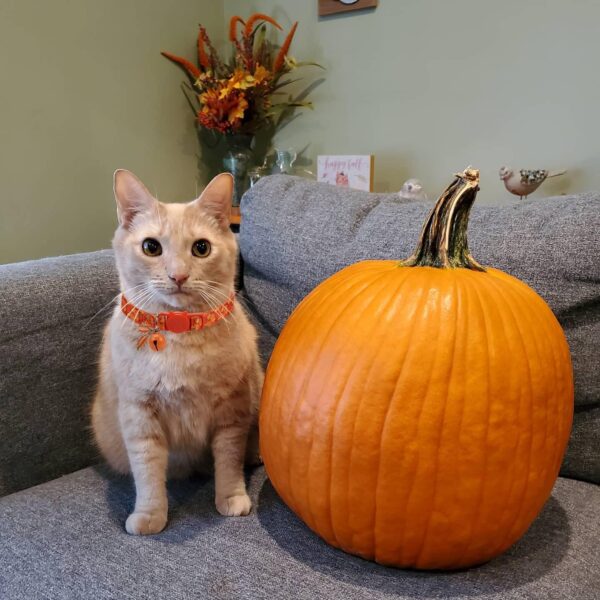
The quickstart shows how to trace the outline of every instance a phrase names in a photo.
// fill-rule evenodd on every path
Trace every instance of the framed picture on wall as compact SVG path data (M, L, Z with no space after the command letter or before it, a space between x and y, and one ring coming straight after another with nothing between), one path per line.
M317 158L317 177L318 181L342 187L347 187L367 191L373 191L374 155L319 155Z
M326 16L353 11L363 10L370 8L374 8L378 5L378 0L318 0L319 4L319 16Z

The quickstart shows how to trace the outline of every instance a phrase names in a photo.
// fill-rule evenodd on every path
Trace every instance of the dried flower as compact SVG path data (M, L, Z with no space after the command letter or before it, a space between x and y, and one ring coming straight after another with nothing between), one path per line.
M250 17L246 23L244 31L244 37L249 38L253 32L253 27L256 22L263 21L269 23L278 29L282 31L282 28L274 19L267 15L260 13L255 13Z
M229 34L229 40L233 42L237 39L237 24L239 23L245 26L245 22L240 17L236 15L231 17L230 23Z
M295 22L292 27L285 40L274 62L273 67L273 71L277 72L281 69L284 64L284 60L286 56L298 25L298 22Z
M234 48L233 58L228 62L224 62L217 53L204 27L200 26L197 41L197 67L186 59L163 51L164 56L182 68L190 79L190 85L184 91L193 109L198 123L203 127L226 134L235 133L254 133L269 124L279 125L282 115L301 107L312 107L309 102L297 100L289 96L287 101L273 103L273 95L288 84L289 80L280 81L282 76L301 66L314 63L299 63L287 54L298 24L294 23L279 51L266 39L265 31L268 24L281 30L281 26L270 16L256 12L245 21L237 15L230 19L229 38Z
M181 66L188 74L192 79L197 79L200 74L200 70L192 63L186 59L172 54L164 51L160 53L170 60Z
M205 38L208 37L204 28L200 26L197 40L198 62L199 66L206 69L210 66L209 58L206 52L205 45Z

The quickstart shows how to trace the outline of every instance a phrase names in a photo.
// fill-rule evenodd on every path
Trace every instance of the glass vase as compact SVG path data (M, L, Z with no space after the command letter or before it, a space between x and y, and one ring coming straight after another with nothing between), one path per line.
M275 163L272 168L271 173L274 174L284 174L291 175L295 173L294 163L297 157L297 152L292 148L286 149L288 150L275 149Z
M223 160L223 166L225 170L233 175L234 181L234 188L232 205L236 207L240 205L240 201L242 196L249 186L248 177L248 171L252 163L253 155L254 138L252 135L240 134L225 135L225 141L227 148Z

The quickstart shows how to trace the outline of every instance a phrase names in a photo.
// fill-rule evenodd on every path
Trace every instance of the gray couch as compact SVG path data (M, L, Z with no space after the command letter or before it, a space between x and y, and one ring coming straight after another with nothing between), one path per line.
M118 286L111 251L106 251L0 266L0 599L163 599L212 598L235 599L389 598L590 599L600 599L600 374L598 342L600 338L600 264L597 245L600 226L600 194L589 194L474 208L470 228L471 249L478 261L504 269L529 283L547 300L564 326L572 350L576 381L576 411L571 443L553 495L525 537L502 556L481 567L454 573L432 573L396 570L367 562L329 547L305 527L280 501L260 467L247 474L255 508L247 518L227 519L215 513L212 480L199 478L170 484L170 522L163 534L145 538L127 536L122 525L135 500L131 479L114 476L101 463L90 442L87 413L94 385L99 334ZM280 175L262 181L244 197L240 244L244 262L243 276L245 301L261 333L261 352L266 360L282 324L297 302L317 283L340 268L363 258L397 258L409 255L430 205L404 202L393 196L348 191Z

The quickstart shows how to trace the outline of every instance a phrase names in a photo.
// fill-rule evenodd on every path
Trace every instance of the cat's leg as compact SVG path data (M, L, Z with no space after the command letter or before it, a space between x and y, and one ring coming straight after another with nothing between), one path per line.
M129 399L121 402L119 414L122 431L136 488L136 498L134 511L128 516L125 527L129 534L153 534L162 531L167 522L168 503L166 485L168 458L168 447L166 437L150 402L133 401Z
M113 469L122 474L128 473L130 469L127 453L122 436L118 416L118 391L112 370L108 328L106 329L103 340L100 357L100 375L96 392L91 408L91 421L94 440L101 453Z
M130 473L129 461L126 448L123 440L118 419L117 398L116 386L109 387L100 384L96 393L91 410L91 419L95 443L112 469L122 474Z
M246 490L243 468L248 432L248 423L234 423L229 425L218 427L214 432L211 445L214 459L215 477L215 503L218 511L225 516L243 516L249 514L251 507L251 502Z

